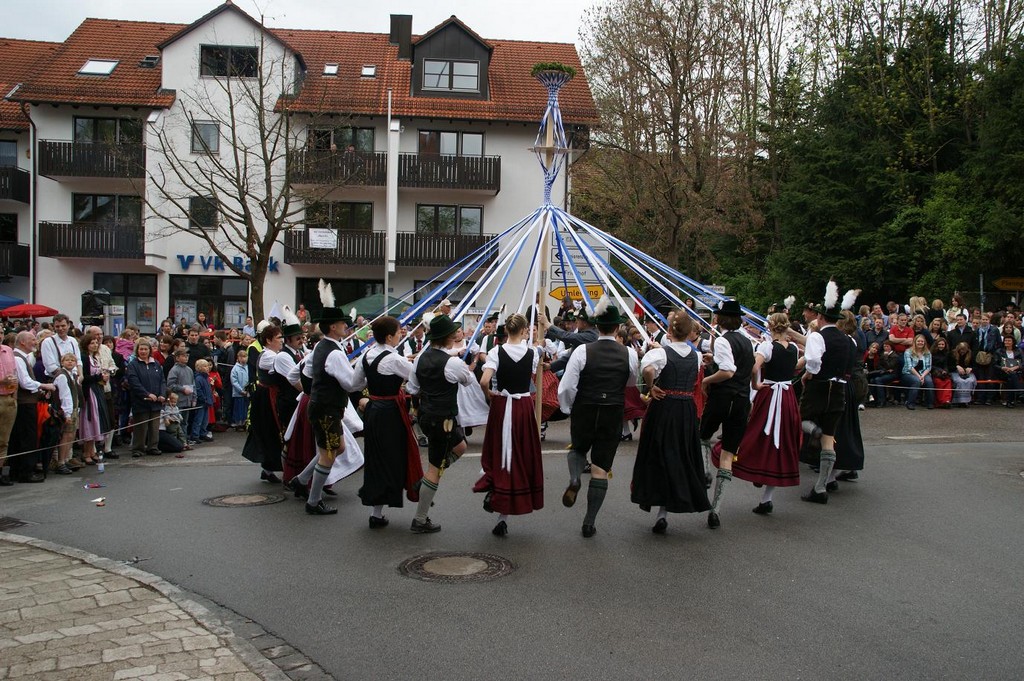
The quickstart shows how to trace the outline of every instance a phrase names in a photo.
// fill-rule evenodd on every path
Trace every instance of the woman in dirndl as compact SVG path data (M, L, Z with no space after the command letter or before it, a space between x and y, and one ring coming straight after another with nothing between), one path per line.
M282 428L278 418L277 409L278 386L276 378L275 363L277 354L282 351L284 343L281 327L270 323L260 333L260 342L263 348L257 363L258 381L256 390L251 399L249 432L242 453L245 458L261 465L261 480L270 483L281 483L275 472L282 471Z
M796 345L788 341L789 319L785 313L774 313L768 317L768 327L773 339L760 343L755 351L755 362L751 377L751 386L756 391L747 427L738 449L737 457L733 464L733 476L764 487L761 501L752 511L763 516L773 512L773 493L776 487L799 486L799 455L801 440L801 425L798 401L792 385L796 373L804 360L799 359Z
M370 397L363 414L363 432L365 448L364 482L358 493L363 505L373 507L368 525L372 530L384 527L390 522L383 514L383 507L403 508L403 491L411 501L418 501L416 486L422 476L422 468L419 449L406 405L406 395L402 387L412 370L412 363L395 349L401 339L399 321L391 316L383 316L372 322L371 328L375 342L356 363L354 369L356 389L366 388Z
M644 355L640 368L645 384L650 387L651 401L642 425L631 485L631 501L645 511L659 507L657 518L652 530L655 534L666 534L668 513L694 513L708 511L711 507L706 493L705 476L694 396L701 356L686 342L693 329L693 322L689 315L677 311L669 317L666 344L659 348L652 348Z
M492 349L488 353L480 383L490 405L481 459L483 475L473 488L475 492L485 492L484 509L499 514L498 522L491 532L497 536L506 536L508 516L525 514L543 508L543 471L539 433L531 390L539 359L538 350L528 344L529 324L525 316L515 313L507 317L504 325L508 338L507 342Z

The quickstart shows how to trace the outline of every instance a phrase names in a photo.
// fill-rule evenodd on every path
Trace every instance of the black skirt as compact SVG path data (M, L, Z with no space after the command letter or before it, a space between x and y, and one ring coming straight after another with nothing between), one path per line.
M663 399L650 402L642 427L631 486L631 501L647 511L656 506L665 506L669 512L678 513L704 512L710 509L705 483L705 476L698 429L698 422L695 405L692 399Z

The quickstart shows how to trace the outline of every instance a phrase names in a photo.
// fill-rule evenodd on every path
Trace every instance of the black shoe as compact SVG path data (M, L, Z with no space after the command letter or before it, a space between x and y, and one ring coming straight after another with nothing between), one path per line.
M417 439L418 445L421 447L427 447L428 445L428 441L426 437L427 436L420 435Z
M332 515L338 512L337 508L327 506L323 500L320 500L316 505L312 505L306 502L305 509L306 513L312 515Z
M119 454L113 451L109 451L102 454L102 456L106 459L116 460L120 458Z
M583 474L591 474L591 469L592 467L590 462L588 461L585 465L583 469Z
M819 504L827 504L829 499L828 492L819 493L812 489L807 495L800 496L802 500L807 502Z
M284 487L292 492L297 499L304 499L308 498L308 490L306 486L299 481L298 477L294 477L285 484Z
M471 427L467 427L464 429L464 433L467 438L473 435L473 428Z
M712 477L709 473L705 473L704 480L706 489L710 489L712 485L713 478Z
M330 487L325 486L322 491L324 495L332 497L336 497L339 495Z
M579 482L568 486L563 494L562 499L563 506L568 507L572 507L575 503L581 486Z
M46 477L43 471L35 470L31 475L28 480L29 483L40 483L44 482Z
M506 521L499 521L496 525L492 530L492 534L496 536L502 537L507 535L508 531Z
M826 483L826 492L830 493L838 491L839 487L838 482L834 481Z
M435 533L441 531L441 526L433 523L429 517L422 522L413 519L410 530L415 533Z
M14 484L9 475L0 475L0 486L12 486Z
M620 435L620 442L632 441L633 438L632 433L628 433L630 434Z
M485 495L483 502L483 508L487 513L493 513L493 509L491 505L492 496L493 492L489 490Z
M265 482L276 484L281 484L281 480L273 473L265 470L261 470L261 474L260 479Z
M56 468L54 472L60 475L70 475L74 472L65 464L61 464Z
M712 511L708 514L707 521L708 527L711 529L717 529L721 526L720 518L718 514Z
M915 410L916 408L914 404L909 402L906 404L906 408L909 410Z
M836 476L837 480L846 482L858 480L859 476L857 471L844 471Z
M158 456L162 455L162 452L158 449L151 449L146 451L146 455L151 456Z
M651 529L654 534L664 535L667 530L667 520L664 518L659 518Z
M753 513L761 515L770 515L773 511L773 502L769 501L767 502L763 502L753 509Z
M369 529L377 529L385 527L390 523L386 517L381 517L369 516Z
M596 526L584 524L581 530L582 536L585 538L589 538L593 537L596 533Z
M141 458L143 455L143 453L138 451L133 451L132 454L132 458Z

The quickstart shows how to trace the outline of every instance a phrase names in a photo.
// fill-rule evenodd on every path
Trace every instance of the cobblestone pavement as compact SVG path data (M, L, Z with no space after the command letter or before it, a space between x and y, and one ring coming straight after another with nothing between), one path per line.
M264 658L257 648L218 621L207 608L185 597L177 588L156 577L112 561L36 540L5 536L0 539L0 680L22 678L43 681L137 679L144 681L170 681L192 679L219 681L273 681L289 678Z

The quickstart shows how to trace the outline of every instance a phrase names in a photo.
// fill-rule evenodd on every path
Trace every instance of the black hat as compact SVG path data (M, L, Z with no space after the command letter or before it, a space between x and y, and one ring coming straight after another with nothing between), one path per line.
M490 322L497 322L499 319L499 312L495 311L487 317L485 321Z
M352 318L341 309L332 307L324 307L316 320L319 323L332 324L336 322L345 322L348 326L352 326L353 322Z
M495 337L499 339L504 339L508 337L504 324L496 326Z
M427 340L434 341L443 340L456 331L461 328L462 324L458 322L453 322L449 316L443 315L436 315L429 321L429 329L426 335Z
M734 299L720 300L716 306L714 312L721 316L729 316L742 317L744 313L741 308L739 303Z
M561 318L563 322L572 322L576 320L576 316L572 310L567 310L562 316Z
M611 303L607 296L603 296L595 308L592 323L599 326L610 325L615 325L624 323L627 320L621 316L617 307Z

